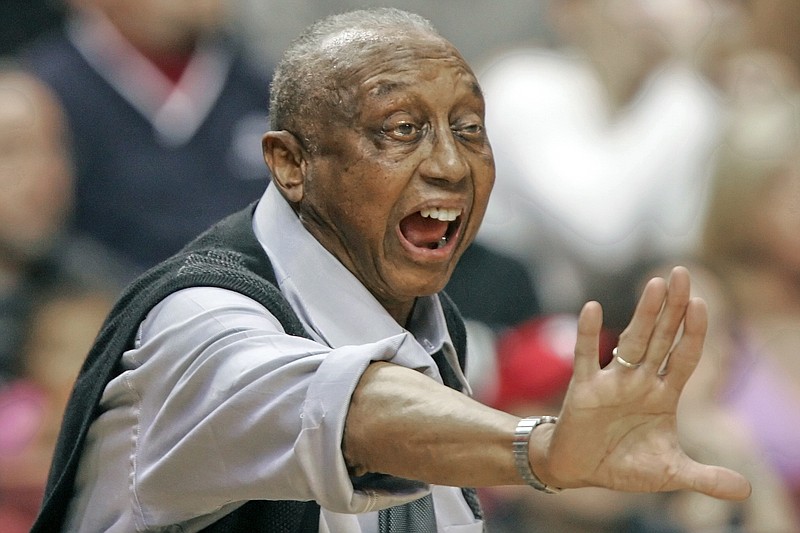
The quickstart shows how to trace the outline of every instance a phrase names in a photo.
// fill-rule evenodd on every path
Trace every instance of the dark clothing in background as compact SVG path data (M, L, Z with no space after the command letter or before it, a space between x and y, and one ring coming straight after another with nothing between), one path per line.
M75 226L78 231L91 235L143 270L174 254L187 242L214 222L259 198L270 177L261 155L260 137L268 128L268 81L247 63L233 41L223 39L213 42L214 53L231 61L220 92L197 129L188 139L173 143L158 133L152 122L109 82L107 73L101 74L78 48L67 30L49 34L32 43L21 55L22 61L55 90L66 110L71 131L77 172Z
M474 241L460 259L445 290L456 304L464 318L479 321L498 331L517 325L527 319L540 314L540 305L527 269L524 265L515 259L492 250Z

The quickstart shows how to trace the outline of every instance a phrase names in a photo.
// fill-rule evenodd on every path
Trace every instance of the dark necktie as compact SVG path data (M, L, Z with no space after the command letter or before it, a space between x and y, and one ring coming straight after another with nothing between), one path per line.
M475 518L483 520L483 511L481 507L477 492L475 488L462 488L462 494L469 506L472 511Z
M406 504L384 509L379 512L379 533L436 533L436 522L432 496L429 494L424 497ZM483 515L477 495L477 491L473 488L462 488L462 494L476 518L482 519Z
M384 533L435 533L437 529L432 496L429 494L421 498L408 503L379 511L379 532Z

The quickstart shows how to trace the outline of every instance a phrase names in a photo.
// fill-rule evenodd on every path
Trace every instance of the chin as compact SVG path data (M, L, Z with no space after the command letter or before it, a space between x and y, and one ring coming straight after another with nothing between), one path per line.
M426 279L425 283L417 284L418 288L415 292L415 297L428 296L441 292L445 288L450 277L450 272L448 272L447 276L439 277L436 279Z

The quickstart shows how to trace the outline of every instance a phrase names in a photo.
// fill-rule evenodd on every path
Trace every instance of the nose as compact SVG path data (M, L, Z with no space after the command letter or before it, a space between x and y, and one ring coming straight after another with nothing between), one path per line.
M428 153L420 166L420 171L424 178L436 181L444 181L452 183L456 183L466 178L469 172L469 166L465 157L460 151L459 142L449 127L443 128L437 128L430 137L430 145Z

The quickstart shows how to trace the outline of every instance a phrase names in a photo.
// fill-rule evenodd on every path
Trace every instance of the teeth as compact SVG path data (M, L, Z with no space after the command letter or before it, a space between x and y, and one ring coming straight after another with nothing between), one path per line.
M434 208L430 208L421 210L422 217L438 219L437 220L449 222L455 220L461 213L461 209Z

